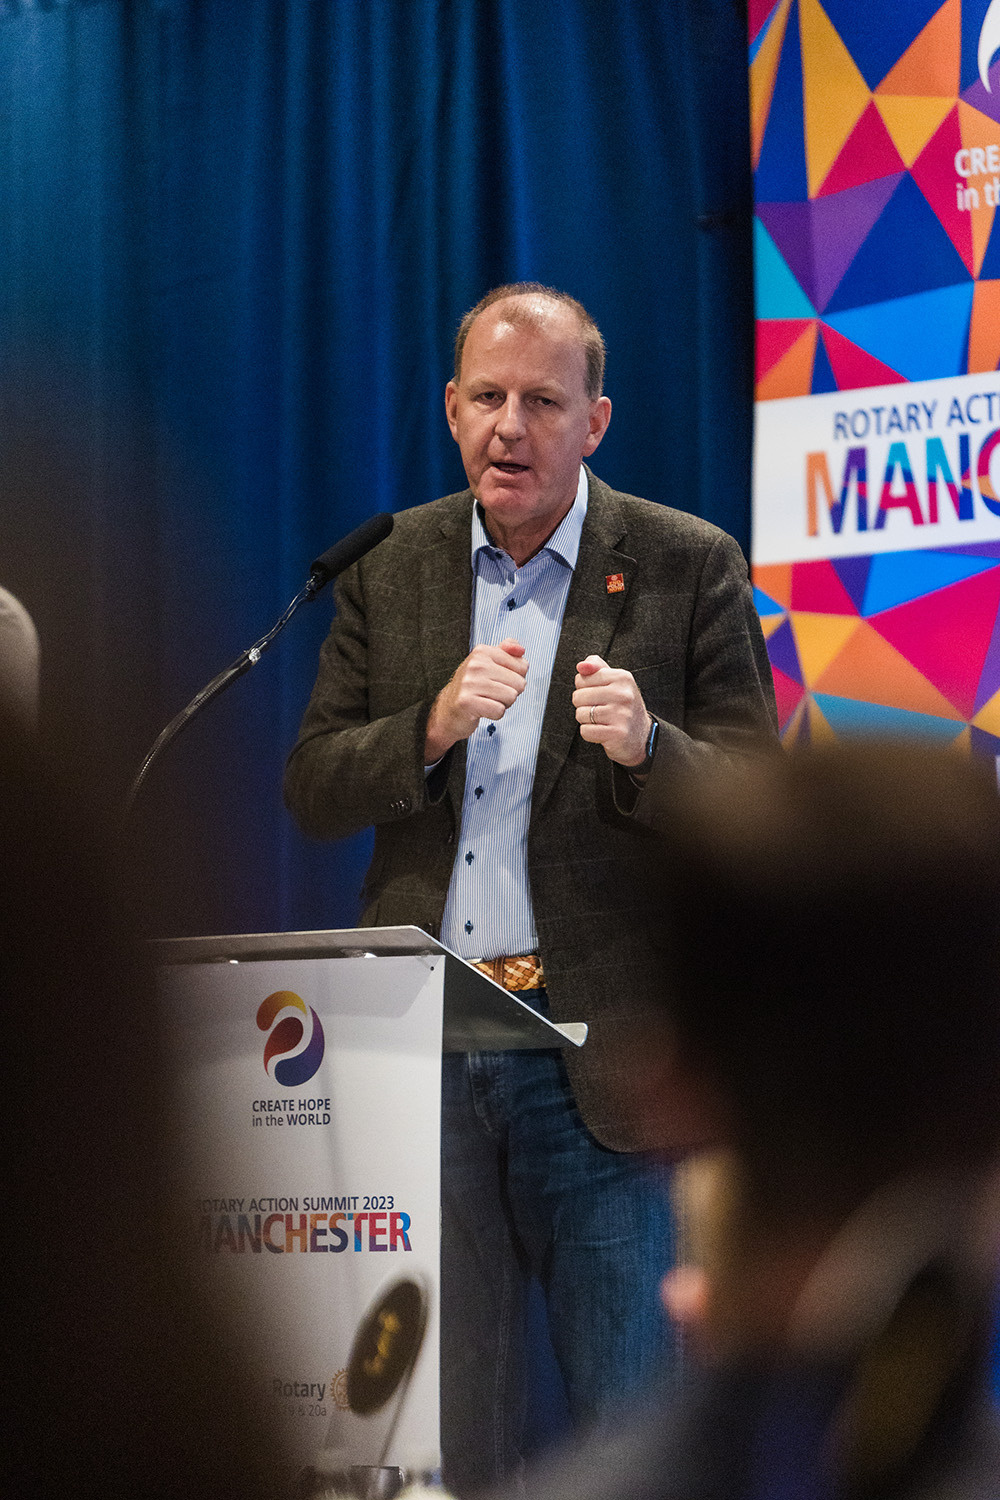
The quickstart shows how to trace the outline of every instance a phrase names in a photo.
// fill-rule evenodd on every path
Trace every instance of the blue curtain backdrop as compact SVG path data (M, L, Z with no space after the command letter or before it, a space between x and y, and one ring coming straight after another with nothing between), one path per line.
M4 324L0 578L35 614L43 645L45 730L115 806L158 728L208 679L264 631L303 582L311 557L372 512L419 503L464 483L441 403L460 314L493 283L527 277L564 286L591 309L607 335L614 420L594 466L613 485L708 516L748 543L751 386L750 206L744 16L734 0L246 0L0 0L0 307ZM329 597L302 614L263 662L187 732L150 780L136 829L156 850L155 926L166 934L351 925L367 846L309 847L281 810L280 778L329 621Z

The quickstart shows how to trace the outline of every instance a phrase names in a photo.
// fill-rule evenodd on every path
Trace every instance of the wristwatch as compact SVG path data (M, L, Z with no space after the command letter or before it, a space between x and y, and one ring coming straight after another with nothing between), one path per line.
M646 743L644 760L637 765L628 768L630 776L640 785L650 773L655 755L660 725L658 720L651 716L651 725Z

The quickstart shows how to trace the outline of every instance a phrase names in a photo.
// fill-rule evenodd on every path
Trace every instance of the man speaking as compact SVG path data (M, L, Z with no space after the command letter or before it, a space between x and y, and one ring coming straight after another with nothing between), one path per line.
M563 292L523 282L489 292L460 324L445 408L470 489L398 514L392 535L339 579L337 614L286 776L286 801L306 833L336 839L375 825L375 849L365 888L365 925L417 924L552 1017L589 1022L588 1044L573 1058L546 1051L445 1057L442 1128L442 1442L445 1483L460 1496L517 1474L524 1421L524 1297L529 1276L538 1276L573 1421L583 1427L601 1418L662 1367L672 1336L656 1309L655 1289L671 1252L666 1192L635 1153L644 1143L619 1102L657 992L655 956L643 932L642 821L681 762L751 751L775 739L775 712L769 665L742 555L734 540L698 518L611 490L583 466L606 432L612 405L602 393L605 344L587 310Z

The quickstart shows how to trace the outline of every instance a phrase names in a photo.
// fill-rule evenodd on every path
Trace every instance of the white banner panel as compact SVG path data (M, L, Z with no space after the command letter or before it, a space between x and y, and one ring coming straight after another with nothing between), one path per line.
M754 562L759 565L918 550L1000 540L1000 378L996 374L966 376L757 402L755 420L754 504Z

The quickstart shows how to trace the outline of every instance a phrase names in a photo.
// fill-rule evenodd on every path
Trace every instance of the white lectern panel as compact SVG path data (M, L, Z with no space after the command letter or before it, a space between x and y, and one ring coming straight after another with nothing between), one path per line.
M327 1469L386 1464L419 1471L436 1468L438 1456L438 1310L440 1161L439 1110L445 956L254 959L166 965L159 975L173 1059L182 1190L191 1211L191 1235L210 1290L233 1309L237 1326L250 1334L255 1377L269 1401L294 1461ZM384 1290L403 1277L417 1285L427 1297L428 1325L409 1385L405 1379L382 1409L364 1417L348 1409L345 1385L350 1346L366 1311Z

